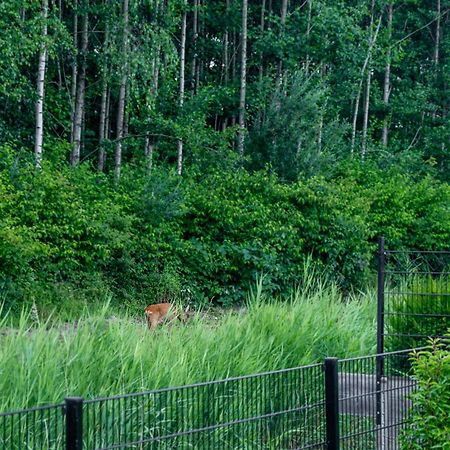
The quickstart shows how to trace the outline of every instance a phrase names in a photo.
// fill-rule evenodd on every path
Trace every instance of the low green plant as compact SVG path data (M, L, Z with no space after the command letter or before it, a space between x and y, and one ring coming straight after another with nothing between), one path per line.
M412 358L412 364L414 375L417 381L417 388L411 395L412 405L412 413L409 420L409 424L406 428L401 438L401 450L418 450L429 449L450 450L450 352L449 348L450 340L450 335L446 339L433 341L430 349L415 353Z

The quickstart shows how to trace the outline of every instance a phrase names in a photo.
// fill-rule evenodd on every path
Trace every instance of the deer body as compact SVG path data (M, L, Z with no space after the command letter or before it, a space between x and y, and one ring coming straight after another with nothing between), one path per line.
M160 303L158 304L153 304L146 307L144 311L146 316L147 321L149 329L155 329L157 325L162 323L166 321L171 321L178 318L180 321L184 321L186 318L186 312L182 313L178 312L176 306L171 303Z

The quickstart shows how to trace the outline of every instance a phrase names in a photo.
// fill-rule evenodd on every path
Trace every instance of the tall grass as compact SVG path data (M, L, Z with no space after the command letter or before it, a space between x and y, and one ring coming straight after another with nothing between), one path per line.
M373 293L360 294L344 299L336 286L306 277L304 283L294 291L290 298L283 301L265 298L261 281L249 296L246 309L242 313L228 312L217 321L207 320L200 313L186 325L164 326L154 332L149 332L144 322L130 316L112 317L108 304L94 314L84 313L75 324L63 324L51 319L41 322L28 311L24 311L14 328L10 328L10 320L6 314L0 325L0 411L14 409L60 401L67 395L77 395L87 398L153 389L301 365L315 362L326 356L354 356L366 354L374 350L376 301Z

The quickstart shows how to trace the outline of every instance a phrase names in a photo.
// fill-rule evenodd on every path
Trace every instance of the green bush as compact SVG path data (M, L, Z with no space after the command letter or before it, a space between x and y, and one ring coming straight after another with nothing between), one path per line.
M449 349L450 339L448 338L443 341L435 341L430 350L417 352L412 359L413 370L418 386L411 396L413 404L412 414L409 420L409 425L406 429L401 439L402 450L429 450L450 450L450 353Z
M0 284L9 306L20 310L21 301L58 302L65 292L103 286L115 299L131 307L139 297L145 303L176 299L233 304L242 302L247 290L260 274L264 274L265 288L273 294L287 292L299 279L304 261L309 255L347 291L364 286L370 278L377 234L385 234L391 248L417 247L442 248L450 239L449 199L449 187L429 179L419 181L391 170L385 173L371 163L342 166L331 178L316 177L285 184L266 170L251 173L243 168L209 168L206 172L194 167L179 177L172 171L156 166L149 175L142 167L130 165L124 167L120 185L116 185L105 175L96 173L85 163L74 169L47 159L41 170L36 171L32 162L8 148L0 147Z

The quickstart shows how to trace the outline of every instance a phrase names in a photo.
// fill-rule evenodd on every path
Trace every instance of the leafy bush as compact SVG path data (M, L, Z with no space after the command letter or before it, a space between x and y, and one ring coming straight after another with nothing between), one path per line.
M402 436L402 450L418 450L429 449L450 450L450 352L449 347L450 339L448 338L440 342L436 340L430 350L417 352L412 359L414 374L418 384L417 389L412 393L411 397L413 404L412 414L408 426Z
M242 302L246 291L259 274L264 274L265 288L274 294L288 291L299 279L303 262L310 255L347 291L363 286L369 279L377 234L385 233L391 247L419 246L421 242L429 248L441 248L450 240L449 187L429 179L418 182L411 177L393 172L387 174L372 164L340 166L331 178L315 177L291 183L283 183L267 170L252 173L242 168L209 168L207 172L194 167L180 177L165 168L155 167L149 175L142 167L130 165L124 167L120 185L116 186L106 175L94 173L86 163L74 169L47 159L41 170L36 171L32 162L6 147L0 147L0 283L9 305L19 310L22 300L32 303L37 294L57 303L64 292L103 285L115 299L130 306L139 298L146 303L172 298L193 299L199 303L216 302L231 304Z

